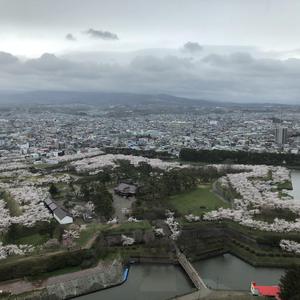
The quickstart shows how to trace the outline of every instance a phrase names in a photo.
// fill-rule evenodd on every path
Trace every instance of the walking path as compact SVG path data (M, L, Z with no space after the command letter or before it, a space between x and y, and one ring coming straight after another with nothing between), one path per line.
M204 282L197 271L194 268L191 263L187 260L186 256L182 253L179 253L178 257L178 261L179 263L185 271L195 286L198 290L208 290L208 289Z

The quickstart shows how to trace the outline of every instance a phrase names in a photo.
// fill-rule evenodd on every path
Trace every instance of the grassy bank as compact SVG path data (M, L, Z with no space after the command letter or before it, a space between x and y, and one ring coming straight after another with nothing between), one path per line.
M182 223L183 229L183 236L179 243L184 248L188 255L193 260L199 260L209 258L209 257L228 252L240 258L253 266L266 267L281 267L285 268L295 264L300 266L300 255L296 255L292 253L283 252L279 246L279 241L283 238L292 239L299 238L299 234L295 233L280 233L264 232L247 228L233 222L226 221L217 223L204 222L194 223ZM189 245L189 240L192 241Z

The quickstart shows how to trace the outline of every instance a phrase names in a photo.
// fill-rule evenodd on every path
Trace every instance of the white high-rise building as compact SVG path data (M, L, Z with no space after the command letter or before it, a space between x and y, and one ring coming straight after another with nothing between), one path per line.
M280 145L286 144L287 140L287 127L279 126L277 128L276 126L275 133L275 142Z

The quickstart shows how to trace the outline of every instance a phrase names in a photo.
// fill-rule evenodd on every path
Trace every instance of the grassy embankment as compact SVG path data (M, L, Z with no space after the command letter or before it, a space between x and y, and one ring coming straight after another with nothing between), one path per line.
M268 267L287 267L295 264L300 265L300 255L296 255L292 253L283 252L279 247L279 243L281 239L299 240L300 238L299 233L284 233L268 232L252 229L238 224L232 221L226 220L218 222L208 222L184 223L182 226L183 230L190 231L190 230L198 232L200 237L193 238L193 246L189 252L189 255L192 260L204 259L218 253L222 253L229 252L249 263L255 266ZM208 235L207 232L213 232L213 235Z

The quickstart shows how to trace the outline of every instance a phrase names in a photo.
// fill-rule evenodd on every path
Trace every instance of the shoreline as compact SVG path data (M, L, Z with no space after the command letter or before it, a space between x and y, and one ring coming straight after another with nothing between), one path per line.
M126 268L121 260L114 260L109 262L101 261L96 267L82 270L61 275L50 277L42 281L37 280L32 282L23 279L19 280L13 280L0 283L0 289L4 292L11 292L6 298L1 297L1 299L14 299L18 297L17 299L27 299L30 295L36 299L70 299L96 292L123 284L127 280L128 276L123 276Z
M118 275L118 281L108 283L102 287L98 286L89 287L84 290L79 291L73 287L74 289L72 294L67 294L63 296L60 294L51 293L51 286L46 286L32 289L25 292L16 294L12 294L6 298L0 298L3 299L15 299L14 296L19 297L16 299L30 299L30 294L35 299L39 300L54 299L51 297L58 297L55 299L75 299L79 297L88 295L96 293L123 285L129 279L131 265L136 264L158 264L175 265L179 265L179 263L173 259L169 258L162 258L148 257L130 257L126 263L119 261L118 262L122 267L121 271ZM206 254L202 259L192 260L192 263L203 260L211 258L220 256L228 253L238 258L255 267L262 267L260 266L256 266L252 264L248 261L232 252L228 251L224 251L217 253L211 251L206 253ZM55 280L59 281L59 285L66 285L73 280L67 280L61 283L60 278L64 276L73 275L77 276L79 272L93 270L96 268L91 268L85 270L69 273L48 278L45 282L50 279L55 281ZM184 295L177 295L170 299L185 299L185 296L196 293L195 290L190 290L192 291ZM226 290L226 294L246 293L246 291L240 290ZM88 275L77 277L77 280L87 280L91 277ZM209 288L209 291L213 293L219 293L223 291L221 290L213 289ZM183 269L181 268L182 272L185 273ZM1 289L1 283L0 286Z

